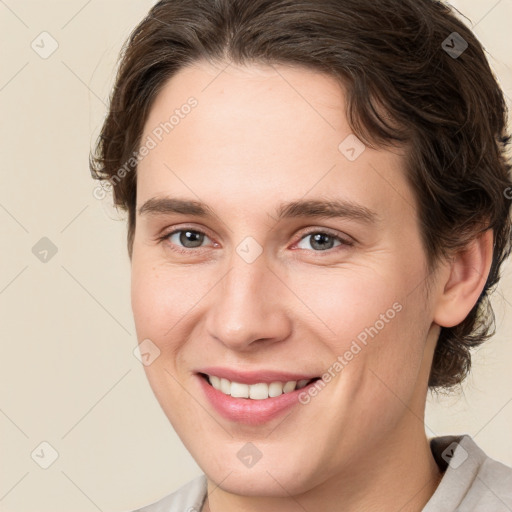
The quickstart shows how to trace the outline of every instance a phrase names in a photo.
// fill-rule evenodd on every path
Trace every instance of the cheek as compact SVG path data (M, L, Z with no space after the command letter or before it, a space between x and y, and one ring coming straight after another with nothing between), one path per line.
M334 348L342 349L347 340L359 338L364 340L366 329L376 325L377 331L384 331L399 315L404 294L401 284L397 279L383 277L382 272L377 273L371 268L366 268L340 269L327 268L323 271L297 277L291 280L290 288L298 291L297 295L301 298L309 311L308 316L312 313L321 320L327 330L325 334L335 336L340 342L340 346Z
M185 320L201 296L200 290L193 284L197 281L189 276L191 270L168 269L164 264L152 260L144 255L137 255L135 251L132 260L131 287L131 302L138 342L149 339L157 347L158 355L150 364L143 366L146 376L156 398L174 428L179 432L180 424L179 419L194 414L194 404L187 400L183 400L183 375L176 371L181 364L183 342L188 338L189 325Z
M311 312L322 321L317 323L325 334L324 342L328 343L333 365L337 359L343 367L343 372L349 377L350 386L358 387L359 377L364 374L372 380L371 370L394 387L407 390L416 377L421 364L426 333L430 324L422 286L415 287L424 277L419 270L400 271L397 265L381 265L378 273L369 268L335 270L331 268L309 280L297 280L291 288L297 290Z
M138 336L154 338L155 343L162 343L164 339L168 341L173 339L172 332L176 325L192 311L194 307L205 293L204 289L208 286L209 279L195 270L191 273L191 268L171 268L160 261L153 261L135 254L132 263L131 286L131 302L133 314Z
M423 366L430 363L425 359L425 347L429 324L429 307L423 295L423 289L420 287L413 292L405 293L399 289L394 291L388 299L393 302L391 308L385 310L390 304L384 303L373 311L372 317L359 333L352 338L361 350L345 368L347 380L357 382L362 403L377 405L380 422L392 424L403 411L403 404L410 404L417 389L419 379Z

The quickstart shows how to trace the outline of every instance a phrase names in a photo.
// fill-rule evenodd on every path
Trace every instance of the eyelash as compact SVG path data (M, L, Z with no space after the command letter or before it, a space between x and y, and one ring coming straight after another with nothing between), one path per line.
M298 241L293 244L296 245L309 236L317 234L323 234L327 235L335 240L340 242L340 245L321 251L309 250L320 255L323 253L332 254L337 248L340 249L353 246L354 244L353 240L346 239L336 234L325 228L322 229L314 229L302 234ZM158 243L165 243L172 250L181 254L189 254L194 251L199 251L206 248L205 247L191 248L182 248L181 247L169 242L169 239L172 235L186 231L191 231L191 232L203 235L211 239L208 234L200 230L186 226L179 229L175 229L161 236L157 237ZM303 251L308 249L299 249Z

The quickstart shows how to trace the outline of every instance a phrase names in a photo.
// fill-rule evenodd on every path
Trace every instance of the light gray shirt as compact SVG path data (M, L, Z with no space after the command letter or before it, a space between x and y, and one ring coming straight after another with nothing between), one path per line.
M480 449L469 435L435 437L430 439L430 446L434 457L443 474L441 481L431 498L421 512L512 512L512 468L490 458ZM207 481L205 475L201 475L171 494L154 503L132 512L200 512L207 495Z

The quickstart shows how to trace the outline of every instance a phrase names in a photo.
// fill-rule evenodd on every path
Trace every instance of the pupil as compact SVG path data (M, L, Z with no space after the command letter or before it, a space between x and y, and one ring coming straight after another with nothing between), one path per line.
M332 244L332 239L329 235L321 233L320 233L313 235L313 241L311 245L315 248L315 244L320 244L316 246L321 250L325 250L331 247L326 247L326 245L331 246Z
M200 247L203 240L203 235L200 233L192 231L183 231L180 236L180 242L184 246L189 248L192 247Z

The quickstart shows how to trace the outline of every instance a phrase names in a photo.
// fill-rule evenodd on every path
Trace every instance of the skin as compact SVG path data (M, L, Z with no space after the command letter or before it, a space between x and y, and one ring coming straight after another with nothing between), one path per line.
M440 326L456 325L468 314L484 285L491 261L492 233L486 233L431 274L427 268L413 193L405 179L404 150L367 147L355 161L349 161L337 147L352 131L346 121L343 90L334 78L300 67L251 65L214 65L200 62L180 71L164 86L154 102L145 125L142 141L192 95L199 103L139 164L137 182L137 211L149 199L166 196L205 202L217 215L209 220L188 214L137 214L132 260L132 306L139 341L149 338L161 353L145 370L159 403L181 439L208 478L208 499L202 511L289 512L312 510L343 511L420 511L434 492L442 476L432 456L425 433L424 414L428 377ZM203 395L194 371L202 366L217 365L249 370L262 368L322 375L366 328L373 325L396 302L403 308L307 405L295 405L288 414L259 426L242 425L220 417ZM377 213L373 224L346 218L329 219L305 217L276 221L276 209L281 202L304 199L343 199L363 206ZM176 234L162 241L157 238L179 228L206 233L201 248L187 248ZM237 254L237 246L250 235L264 250L251 264ZM248 469L236 454L249 441L263 454L260 460ZM353 242L350 246L333 241L322 251L308 235L325 232Z

